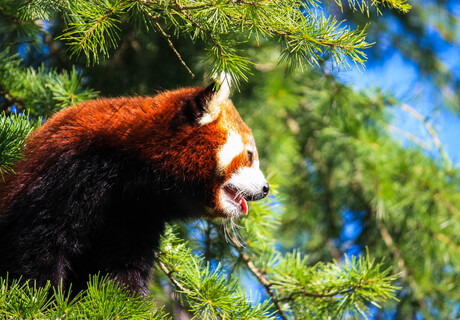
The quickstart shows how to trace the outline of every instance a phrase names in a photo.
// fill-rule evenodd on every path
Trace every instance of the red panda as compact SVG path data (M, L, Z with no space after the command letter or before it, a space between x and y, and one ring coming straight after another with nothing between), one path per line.
M152 97L119 98L94 100L61 111L47 121L26 140L23 159L15 167L16 174L8 176L0 189L0 276L35 280L40 287L50 280L52 285L72 286L74 292L84 289L89 274L105 274L136 292L147 295L147 285L155 254L165 223L176 220L206 216L232 218L248 213L247 201L262 199L269 193L269 186L260 170L257 150L251 131L243 121L229 98L229 86L224 82L218 92L214 90L214 84L206 88L188 88L164 92Z

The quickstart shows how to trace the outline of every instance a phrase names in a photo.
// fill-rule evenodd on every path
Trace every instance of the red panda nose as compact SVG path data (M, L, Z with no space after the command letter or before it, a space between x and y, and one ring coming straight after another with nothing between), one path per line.
M270 188L269 189L269 184L267 183L266 182L262 189L263 195L263 197L266 197L268 193Z
M250 201L255 201L260 200L266 197L269 192L269 184L266 182L265 182L260 190L254 194L248 194L245 198Z

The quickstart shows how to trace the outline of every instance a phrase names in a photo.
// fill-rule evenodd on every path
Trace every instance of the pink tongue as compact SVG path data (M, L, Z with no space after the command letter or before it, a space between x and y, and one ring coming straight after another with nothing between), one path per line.
M242 209L246 216L247 214L248 216L248 206L246 201L243 197L241 200L241 203Z

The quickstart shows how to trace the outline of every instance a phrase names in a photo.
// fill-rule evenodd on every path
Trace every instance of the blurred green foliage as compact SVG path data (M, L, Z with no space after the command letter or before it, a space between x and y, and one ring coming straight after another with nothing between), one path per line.
M249 216L239 223L245 226L240 229L232 222L209 221L183 225L175 232L167 232L159 259L167 269L155 272L152 282L152 295L172 316L205 314L211 318L223 310L236 317L228 304L231 300L248 314L263 318L280 316L303 319L359 317L368 310L377 319L389 312L399 319L459 319L460 287L460 215L459 172L443 154L425 150L425 145L403 132L410 140L403 147L393 131L392 118L400 103L389 94L381 91L357 92L338 81L328 68L327 53L318 60L319 68L306 68L302 73L292 70L293 64L279 63L280 46L270 41L257 41L255 32L246 42L230 44L248 59L250 78L233 93L232 99L255 135L263 169L277 191L267 203L251 205ZM213 65L206 53L211 39L195 42L188 38L165 37L156 27L142 28L143 20L134 20L117 13L115 44L103 47L109 58L97 60L97 65L87 66L87 57L69 58L65 43L57 38L66 32L77 42L82 33L75 28L68 31L65 16L49 14L50 24L35 19L50 12L51 1L33 1L36 18L30 12L25 22L16 17L20 2L3 0L0 4L0 59L0 106L8 113L13 103L20 111L28 109L32 116L48 115L61 108L95 96L99 92L104 96L154 94L159 90L206 83ZM429 6L413 2L411 11L404 15L381 7L382 16L367 2L351 1L365 13L330 3L327 9L340 20L344 17L362 27L371 21L367 43L375 42L372 53L374 57L388 57L384 45L388 42L419 67L424 77L431 78L450 103L451 109L458 107L458 79L445 66L428 31L434 29L451 47L458 43L458 18L451 13L445 1L431 1ZM241 293L241 286L255 287L257 282L270 303L244 302L251 299ZM172 50L169 41L173 42L181 57L197 77L192 78ZM230 298L222 283L229 275L235 294ZM343 257L354 245L362 255L359 259ZM354 237L343 237L344 229L353 227ZM166 24L160 24L163 31L173 34ZM183 23L181 31L194 27ZM57 10L65 2L55 1ZM377 303L382 309L372 309ZM21 51L20 57L11 53ZM179 300L173 293L180 292ZM239 229L240 239L234 233Z

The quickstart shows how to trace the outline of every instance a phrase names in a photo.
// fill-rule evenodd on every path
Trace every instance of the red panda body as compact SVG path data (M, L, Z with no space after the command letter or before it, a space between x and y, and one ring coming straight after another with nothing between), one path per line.
M247 200L258 200L268 194L268 185L258 167L258 157L251 131L242 120L228 97L228 89L224 86L217 92L210 88L190 88L162 93L154 97L106 99L92 101L60 111L27 139L23 158L15 168L16 174L8 177L0 189L0 276L36 280L39 286L49 281L56 286L62 281L66 288L71 284L74 292L84 288L89 274L107 274L112 278L143 294L147 294L147 283L160 236L166 222L185 218L205 216L234 218L247 211Z

